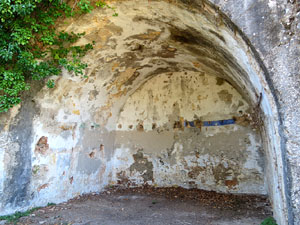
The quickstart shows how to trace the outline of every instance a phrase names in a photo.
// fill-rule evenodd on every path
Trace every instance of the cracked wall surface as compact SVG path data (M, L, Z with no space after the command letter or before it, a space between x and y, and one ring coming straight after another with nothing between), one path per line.
M136 1L130 0L109 2L118 10L118 16L114 17L111 9L95 9L89 14L67 19L56 27L60 30L86 33L76 44L80 46L95 40L95 46L84 59L88 66L83 77L75 76L64 70L62 76L54 77L56 84L52 90L35 84L33 94L25 96L22 105L0 116L0 181L1 215L35 206L45 205L49 202L62 202L84 193L101 191L108 185L114 184L131 186L145 184L164 186L178 185L189 188L198 188L223 192L268 194L272 203L275 218L279 224L297 224L300 218L299 191L299 132L299 80L296 75L300 67L295 62L299 53L296 49L298 16L295 3L288 3L269 1L212 1L215 5L205 1ZM222 124L226 120L234 121L226 125ZM210 126L213 122L219 126Z

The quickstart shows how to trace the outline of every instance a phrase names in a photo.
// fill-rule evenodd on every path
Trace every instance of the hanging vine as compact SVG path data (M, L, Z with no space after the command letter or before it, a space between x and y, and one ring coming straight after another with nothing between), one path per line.
M80 33L56 32L55 25L58 19L69 17L79 14L89 13L95 7L106 7L111 8L105 2L99 1L93 7L88 0L81 0L71 6L61 0L1 0L0 3L0 112L6 112L8 109L21 102L21 92L30 90L29 79L40 80L50 76L61 74L62 67L77 75L83 74L83 70L88 66L80 60L85 55L87 51L93 48L93 43L80 46L74 46L75 42L85 33ZM48 88L53 88L55 84L53 80L49 79L47 83ZM118 15L113 7L114 13L114 17Z

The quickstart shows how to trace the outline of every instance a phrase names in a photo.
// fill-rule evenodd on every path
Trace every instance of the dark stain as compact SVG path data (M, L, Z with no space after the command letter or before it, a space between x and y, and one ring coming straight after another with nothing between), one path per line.
M219 39L226 44L226 42L223 36L222 36L216 32L210 29L209 28L209 32L213 34Z
M224 84L225 82L223 78L217 77L216 78L216 84L220 86Z
M107 25L103 28L109 29L108 30L117 35L121 35L123 31L123 28L115 25L116 24L111 23Z
M152 162L148 161L149 160L145 157L144 156L141 150L140 150L135 154L133 155L134 161L134 163L130 166L130 170L131 172L135 170L141 173L144 180L144 182L151 181L153 181L153 166Z
M171 62L163 61L169 66L165 67L160 67L156 69L155 70L148 73L145 78L145 82L144 82L145 84L148 80L149 79L159 74L170 72L176 72L180 71L180 69L177 62ZM160 62L162 61L160 58ZM152 61L151 63L153 63Z
M194 189L198 188L197 187L197 183L196 185L195 181L189 181L188 184L189 184L189 188Z
M235 71L243 77L245 78L247 84L251 83L248 75L239 64L230 52L227 51L219 45L215 43L202 33L196 30L192 27L188 27L184 30L174 27L170 28L171 35L171 39L177 42L184 44L186 49L190 51L193 55L197 57L199 62L211 68L217 72L220 77L225 76L223 75L229 73L230 69L234 68ZM239 91L244 98L250 101L249 97L245 90L237 84L232 80L231 82L235 88ZM254 92L256 90L251 86Z
M175 56L175 54L177 50L176 48L171 47L167 44L163 44L161 47L161 51L160 51L156 54L152 56L156 56L164 58L174 58Z
M164 58L175 58L175 52L177 51L170 51L166 49L164 49L162 50L158 52L156 52L158 53L152 56L156 56Z
M152 123L152 130L156 129L157 126L156 123Z
M133 18L133 22L143 22L150 25L157 25L157 21L156 21L152 19L147 18L142 16L136 16Z
M93 98L96 98L99 93L99 91L96 90L93 90L89 92L89 95L92 96L92 97L89 97L89 100L92 100ZM94 97L92 98L92 97ZM90 98L91 98L91 99Z
M196 179L201 172L206 170L206 169L205 167L195 166L196 167L192 167L188 173L188 176L193 179Z
M240 107L244 105L243 101L239 100L238 107Z
M132 85L134 81L140 74L138 71L135 71L133 75L125 82L124 83L125 87L126 86Z
M154 41L158 39L160 37L161 31L151 30L153 29L148 29L146 33L134 35L127 38L126 40L130 39L147 40Z
M3 193L2 202L4 206L9 204L11 208L18 207L24 207L28 205L30 200L33 196L30 192L30 187L32 171L32 167L31 144L33 140L33 129L32 125L34 116L39 116L40 111L37 107L35 102L31 100L35 97L37 92L44 86L43 82L34 81L30 82L31 88L30 92L25 92L22 97L23 101L19 113L15 118L10 128L10 133L12 138L12 142L18 143L20 149L15 153L14 158L14 162L11 166L6 172L6 180L4 180L3 189L6 191Z
M238 185L237 176L237 174L231 172L236 170L230 167L226 168L225 168L223 164L219 164L218 166L212 168L213 174L216 184L220 184L225 185L229 188L233 188L234 186ZM229 180L226 178L230 176L231 176L235 177L231 180Z
M231 104L232 102L232 96L233 98L232 94L230 94L227 90L223 90L219 92L218 93L219 98L227 104Z
M139 63L136 61L138 61L138 57L137 57L136 53L132 52L126 52L121 56L123 57L118 58L118 60L120 63L120 67L122 66L131 67L135 68L139 66ZM118 74L117 75L118 77Z
M189 29L183 30L178 29L174 27L170 28L171 36L170 38L175 41L178 42L186 44L195 44L193 45L199 44L199 42L198 37L193 34L196 34Z
M122 171L116 174L117 176L117 181L119 185L123 185L128 187L131 186L132 183L131 182L128 178L125 173L125 171Z

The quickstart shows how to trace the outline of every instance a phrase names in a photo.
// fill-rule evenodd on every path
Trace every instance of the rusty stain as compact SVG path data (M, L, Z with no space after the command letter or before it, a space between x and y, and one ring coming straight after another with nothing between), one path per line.
M238 181L235 177L233 180L225 180L225 185L230 189L231 189L238 185Z
M136 126L138 127L136 127L138 131L144 131L143 123L141 122Z
M202 121L198 119L199 120L194 120L194 123L195 127L200 129L200 132L203 124Z
M125 89L114 94L111 94L111 97L118 98L122 97L120 96L125 96L127 93L127 88L125 88Z
M69 178L69 181L71 185L73 182L73 176Z
M73 110L72 113L76 115L80 115L80 111L78 110Z
M200 66L200 63L196 62L193 62L193 65L197 68L201 67Z
M89 152L89 157L92 158L94 158L95 154L95 152L91 152L90 154Z
M125 71L120 73L117 77L114 82L107 87L107 90L109 90L114 86L118 89L120 89L126 81L128 81L134 74L136 70L136 68L132 68L130 67L125 70Z
M246 114L245 115L238 117L233 117L233 120L234 118L236 124L246 127L247 126L249 126L252 120L250 116Z
M126 177L125 171L122 171L116 174L118 179L117 181L119 185L123 184L122 185L130 186L130 182L131 183L127 176Z
M158 38L160 36L161 32L159 31L150 31L149 29L148 33L136 35L132 37L134 38L146 40L154 40Z
M49 149L48 138L44 136L42 136L39 140L35 148L35 151L41 153L41 154L45 154L48 149Z
M114 70L119 66L119 62L115 62L112 66L112 71L116 71Z
M176 130L181 129L182 129L182 125L180 121L175 121L174 124L173 128Z
M72 130L73 128L73 126L63 125L59 127L61 128L59 129L66 130Z
M104 145L102 143L100 146L100 151L103 151L104 149Z
M109 101L108 103L107 101L107 104L103 106L102 105L99 109L99 111L104 111L110 109L110 108L112 105L113 104Z
M39 192L43 189L47 188L49 185L47 182L46 184L40 185L37 189L38 193Z

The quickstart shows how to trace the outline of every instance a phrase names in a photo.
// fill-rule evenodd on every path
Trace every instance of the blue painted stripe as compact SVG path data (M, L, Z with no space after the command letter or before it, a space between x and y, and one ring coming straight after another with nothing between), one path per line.
M190 123L189 121L189 125L192 127L195 127L194 122L195 121L191 121Z
M204 121L202 122L202 126L221 126L226 125L235 124L235 120L231 119L227 119L229 120L225 120L209 121ZM190 127L195 127L195 125L194 121L184 121L184 125L186 128L189 124Z
M205 121L203 122L203 126L221 126L226 125L235 124L235 121L232 119L228 119L230 120L226 120L210 121Z

